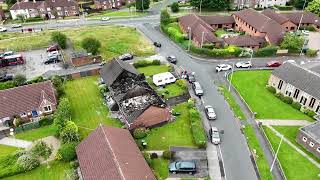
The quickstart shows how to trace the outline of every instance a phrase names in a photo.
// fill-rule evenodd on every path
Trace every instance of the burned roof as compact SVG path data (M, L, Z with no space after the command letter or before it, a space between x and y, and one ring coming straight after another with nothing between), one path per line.
M139 75L139 72L130 64L116 58L111 61L105 64L101 70L100 71L101 76L105 83L109 86L111 86L118 77L125 71L130 73L134 75Z
M271 44L279 44L282 39L283 38L286 31L283 27L274 20L252 9L246 9L241 11L234 13L234 15L240 18L260 32L265 33L267 38Z
M211 25L222 24L231 24L235 23L235 21L233 17L231 16L199 16L202 20Z
M313 24L320 25L320 17L310 12L296 12L292 13L283 13L283 15L287 17L291 21L296 24L299 24L301 19L301 23L306 24ZM302 16L302 20L301 18Z
M41 104L44 100L48 101L53 104L52 109L54 110L57 103L55 92L54 88L50 80L43 82L27 85L17 87L0 91L0 119L8 117L11 117L15 115L19 115L23 113L28 113L34 110L39 111Z
M285 16L281 14L277 13L273 10L269 9L267 9L261 12L261 13L266 16L274 20L280 24L282 24L288 21L290 21L288 20L290 19Z
M96 129L76 147L76 151L82 176L84 180L112 179L113 180L156 180L155 176L145 160L129 131L125 129L112 127L103 125L101 125Z
M254 38L249 35L242 35L244 36L239 36L224 38L224 40L227 44L232 45L243 47L246 46L258 46L260 45L259 41L258 41Z

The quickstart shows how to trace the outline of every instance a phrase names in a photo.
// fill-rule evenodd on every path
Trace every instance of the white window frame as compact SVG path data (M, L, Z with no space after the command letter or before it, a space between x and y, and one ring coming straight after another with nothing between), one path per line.
M46 112L52 112L52 109L51 105L48 105L43 107L45 113ZM45 109L48 108L48 110Z
M310 147L314 147L314 143L312 142L310 142L309 145Z
M318 152L320 152L320 145L317 149Z
M302 140L303 142L307 142L308 139L305 137L303 137Z

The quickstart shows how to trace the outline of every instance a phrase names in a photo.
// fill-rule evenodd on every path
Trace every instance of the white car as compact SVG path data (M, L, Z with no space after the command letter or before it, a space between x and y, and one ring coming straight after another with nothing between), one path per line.
M220 144L221 141L219 132L218 128L214 127L211 127L211 130L210 128L209 133L211 137L211 142L216 145Z
M248 68L252 67L252 65L250 61L245 61L247 62L237 62L236 65L237 68Z
M232 68L232 66L228 64L220 64L216 66L216 72L225 71L233 69Z
M13 24L12 23L11 28L19 28L23 26L20 24Z
M216 119L216 115L213 107L209 105L207 106L205 106L205 112L207 116L208 119L211 120L215 120Z
M294 60L287 60L282 63L288 63L286 62L292 63L296 63L296 61Z
M194 82L192 85L192 87L194 91L196 96L202 96L203 94L203 90L199 82Z
M111 19L108 17L101 17L101 21L109 21Z
M48 57L55 56L59 56L60 55L58 51L52 51L48 53Z
M310 33L310 31L306 30L302 30L302 34L308 36Z
M0 32L6 32L8 30L4 27L0 27Z

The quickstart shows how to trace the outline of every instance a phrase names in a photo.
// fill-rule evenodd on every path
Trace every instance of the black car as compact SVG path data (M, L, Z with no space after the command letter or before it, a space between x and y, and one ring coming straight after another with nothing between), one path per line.
M196 166L195 162L191 161L175 161L177 162L173 162L169 164L169 172L176 174L177 173L187 173L192 174L196 173Z
M154 46L159 47L161 47L161 43L157 42L154 42Z
M0 82L5 82L6 81L13 80L14 75L13 74L1 73L0 74Z
M176 64L177 60L178 59L174 56L167 56L166 60L167 59L170 63Z
M48 58L45 62L44 60L44 64L48 64L61 62L60 61L58 57L52 57Z
M129 53L125 54L124 54L120 56L119 55L119 59L124 61L133 59L133 55Z
M190 84L191 83L192 83L196 81L195 77L193 73L188 73L186 74L186 78Z

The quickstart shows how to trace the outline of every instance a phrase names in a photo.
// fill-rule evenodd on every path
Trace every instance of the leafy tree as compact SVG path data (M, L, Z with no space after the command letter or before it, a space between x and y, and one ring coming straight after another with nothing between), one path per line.
M57 128L58 128L57 133L57 135L61 135L60 134L66 125L67 121L69 121L71 118L71 109L69 101L67 98L62 98L60 101L60 102L57 109L54 114L54 123Z
M57 153L57 159L60 160L68 162L74 160L76 157L76 149L77 143L75 142L71 142L73 143L66 143L62 145L59 149Z
M230 1L228 0L194 0L190 0L191 7L192 6L196 8L200 9L200 4L201 3L201 4L201 8L212 9L219 10L223 10L229 8L230 4ZM201 2L201 1L202 1L202 3Z
M61 133L60 137L61 137L63 143L76 142L80 141L80 137L78 132L78 128L76 124L75 123L71 121L67 121L66 125L62 132Z
M26 77L23 75L20 74L16 75L13 79L14 85L16 86L20 86L24 84L25 84L26 80Z
M136 9L140 11L143 11L149 9L150 1L151 0L136 0Z
M51 147L46 143L43 141L41 140L37 142L36 143L31 149L31 153L37 157L40 157L44 159L45 160L47 160L49 158L52 153L52 147ZM47 161L47 165L49 166L48 161Z
M310 2L306 8L306 11L308 11L313 13L319 16L320 16L320 0L312 0L314 1Z
M63 49L65 49L66 48L67 36L64 34L60 32L53 32L51 35L51 40L56 43Z
M24 171L29 171L39 166L40 164L39 160L32 154L31 153L27 153L27 154L22 155L18 158L17 163L17 165L21 167Z
M171 4L171 11L174 12L178 12L179 10L179 6L178 2L175 2Z
M9 5L7 6L10 7L16 3L18 1L16 0L5 0L5 2L4 0L5 4Z
M304 43L304 39L301 37L294 34L287 33L284 38L280 45L281 48L284 49L288 49L290 53L291 52L299 52L301 49Z
M161 25L165 25L169 24L171 20L170 19L170 15L166 9L165 9L161 11L160 20Z
M99 51L99 47L100 49L101 45L100 41L94 38L89 37L84 39L83 39L81 43L82 48L86 50L89 53L93 53L91 54L96 55Z
M303 9L303 7L305 0L292 0L288 3L290 4L298 9ZM309 2L313 1L311 0L306 0L305 7L307 7Z

